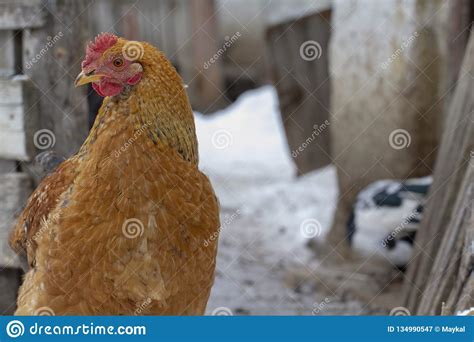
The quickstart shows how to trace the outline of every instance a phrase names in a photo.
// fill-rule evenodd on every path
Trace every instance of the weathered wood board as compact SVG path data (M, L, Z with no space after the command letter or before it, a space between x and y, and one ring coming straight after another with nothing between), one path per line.
M224 44L231 42L219 41L218 34L218 18L215 14L215 0L202 0L198 2L194 1L190 2L189 13L192 24L192 44L194 75L193 80L189 82L189 86L193 91L194 95L192 99L195 108L206 113L212 112L228 104L224 95L222 97L224 86L224 80L222 72L222 63L225 55L215 61L213 58L214 52L222 51Z
M8 245L8 239L18 214L20 213L32 189L32 182L30 176L25 173L15 172L15 168L12 169L12 161L2 160L0 163L0 259L0 312L3 314L13 314L16 307L16 299L18 288L21 283L21 262L18 257Z
M15 172L17 168L17 162L15 161L4 159L0 159L0 174L6 173Z
M12 76L15 72L14 47L13 31L7 30L0 30L0 78L4 78Z
M457 301L463 301L461 294L471 291L465 286L472 286L472 252L474 200L473 196L474 178L473 174L474 162L474 99L472 95L474 87L474 35L471 35L450 107L434 173L434 181L431 187L422 223L416 238L415 258L409 267L405 285L406 305L412 312L421 315L440 314L442 302L447 302L447 312L462 309Z
M0 93L0 271L0 312L10 315L14 312L17 292L21 279L20 262L8 245L8 236L33 187L33 180L36 176L30 162L36 154L44 148L59 150L60 154L66 156L76 151L83 141L87 131L87 121L85 95L73 85L75 75L81 70L78 57L84 54L85 41L91 37L86 9L90 6L92 0L0 0ZM35 134L42 129L52 133L57 145L43 146L44 140L37 140L38 149L35 145Z
M3 291L0 291L0 312L4 315L13 315L16 308L16 298L19 285L20 287L21 281L22 271L17 268L3 268L0 273L0 287Z
M456 200L444 237L440 245L420 301L418 313L425 315L436 315L441 313L441 305L445 302L444 314L454 314L458 311L465 310L474 305L474 298L467 302L464 293L470 293L474 288L467 287L469 279L472 275L472 269L473 255L472 244L474 240L474 164L468 170L458 189Z
M230 103L224 95L224 77L222 65L225 55L220 58L209 67L204 66L227 42L219 39L218 24L218 16L214 15L214 11L218 9L215 0L188 1L176 0L142 0L138 1L126 0L95 0L87 10L91 23L94 35L104 31L111 31L128 39L137 39L146 41L158 47L172 62L188 86L187 92L194 109L204 112L212 112Z
M331 162L330 155L330 123L329 119L330 95L330 83L328 59L328 46L331 33L330 21L331 11L327 10L321 12L301 17L271 26L267 29L266 40L272 78L277 90L282 118L292 158L298 170L299 175L327 165Z
M471 26L474 19L474 2L471 0L453 0L447 3L449 7L449 28L447 41L449 52L447 59L447 65L448 71L447 76L448 88L451 96L455 88L454 86L457 80L459 72L463 59L465 51L469 38L469 26Z
M32 182L30 177L26 173L16 172L12 172L13 173L0 174L0 218L0 268L9 267L9 268L20 267L19 261L15 253L10 248L8 244L8 237L18 215L21 211L32 189Z
M30 161L35 152L34 135L37 128L36 90L27 77L22 76L11 79L4 79L0 80L0 136L2 140L2 144L0 144L0 158L24 161Z
M43 5L41 0L0 0L0 30L11 30L29 28L35 28L43 26L45 22L45 17L46 13L43 9Z
M23 72L32 79L38 90L38 117L39 129L46 129L54 133L55 143L51 148L63 156L68 156L76 152L87 136L88 122L86 94L85 96L86 86L82 89L74 87L74 78L80 71L80 62L83 55L86 42L92 38L90 32L88 9L93 1L87 0L76 1L72 0L45 1L45 8L50 14L43 29L25 29L23 33L24 48L23 57L25 68ZM47 46L49 41L53 42L52 46ZM39 54L41 58L34 58Z

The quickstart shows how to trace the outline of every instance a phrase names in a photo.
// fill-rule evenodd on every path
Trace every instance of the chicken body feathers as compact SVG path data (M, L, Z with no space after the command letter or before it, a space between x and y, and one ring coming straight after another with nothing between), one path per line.
M143 79L139 86L113 98L106 98L90 135L77 155L61 164L52 174L45 178L31 197L13 232L11 244L18 251L26 250L31 267L19 293L17 315L32 315L45 306L56 314L85 315L133 315L140 307L140 314L166 315L203 314L213 281L217 248L217 240L204 244L219 228L218 203L208 178L198 170L194 125L189 103L179 98L185 91L181 89L174 90L178 95L174 101L146 98L144 94L166 94L166 90L182 87L182 81L168 70L159 77L176 77L165 85L165 90L156 88L163 80L156 81L155 66L149 64L150 77ZM146 58L160 61L152 50Z

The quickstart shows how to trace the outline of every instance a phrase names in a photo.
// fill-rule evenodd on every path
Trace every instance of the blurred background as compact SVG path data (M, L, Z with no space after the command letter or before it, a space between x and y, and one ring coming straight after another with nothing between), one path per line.
M0 0L0 288L0 313L11 314L15 308L16 293L23 273L15 256L8 246L8 235L28 196L44 175L34 156L49 149L66 158L75 153L84 141L102 100L93 91L73 88L87 44L100 32L111 32L131 40L146 40L161 49L175 66L185 83L195 114L200 153L200 168L210 177L221 204L221 226L216 280L208 306L208 314L219 315L432 315L473 314L474 300L474 170L474 38L470 37L474 13L472 0L247 0Z

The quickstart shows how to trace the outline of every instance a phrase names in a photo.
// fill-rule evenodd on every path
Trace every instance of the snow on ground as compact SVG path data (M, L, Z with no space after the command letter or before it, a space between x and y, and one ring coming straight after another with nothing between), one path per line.
M291 161L279 113L276 93L273 87L267 86L244 94L231 106L211 116L196 115L196 122L200 154L200 167L211 179L221 205L221 230L215 283L208 306L209 315L216 310L220 313L226 313L229 308L233 314L264 314L283 315L310 314L321 302L313 292L295 290L294 284L290 287L286 278L288 269L306 267L313 256L306 246L309 237L315 236L321 239L329 228L335 205L337 193L335 169L326 168L299 178L295 178L295 170Z

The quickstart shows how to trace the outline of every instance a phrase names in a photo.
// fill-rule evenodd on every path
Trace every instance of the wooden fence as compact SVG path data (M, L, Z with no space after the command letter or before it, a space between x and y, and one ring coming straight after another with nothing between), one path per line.
M82 1L0 0L0 135L2 143L0 145L0 283L2 287L2 293L0 297L0 313L7 314L12 313L15 308L16 292L20 282L20 262L8 246L8 236L27 199L39 177L32 165L35 156L44 149L53 149L66 156L74 152L81 144L87 132L87 123L85 95L73 88L74 77L79 71L79 58L82 54L87 35L87 17L76 15L86 9L91 1Z
M464 61L459 71L459 76L449 111L434 174L434 182L431 188L423 222L416 240L416 259L410 267L405 284L406 304L413 314L426 315L453 314L474 306L474 126L474 101L472 97L474 86L474 35L471 34L470 41L465 54Z
M97 0L87 9L92 22L92 32L96 34L104 31L113 32L128 39L145 40L161 49L177 68L188 87L188 93L194 109L209 112L221 107L224 102L222 96L224 82L221 61L213 63L212 67L206 68L204 66L207 60L219 49L221 43L218 37L217 18L214 14L215 10L214 0L189 1L183 0L142 0L138 1L124 0Z
M266 39L271 75L279 97L281 115L293 161L298 170L298 174L303 174L330 164L330 129L329 125L330 87L328 49L331 31L330 23L331 9L305 14L292 19L285 18L285 20L272 25L267 30Z

